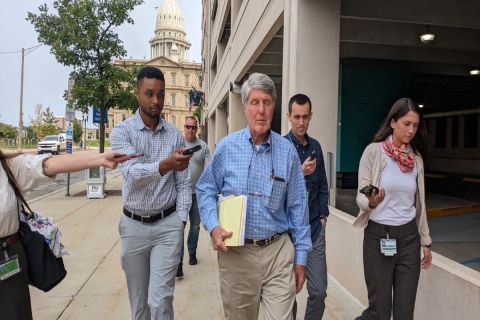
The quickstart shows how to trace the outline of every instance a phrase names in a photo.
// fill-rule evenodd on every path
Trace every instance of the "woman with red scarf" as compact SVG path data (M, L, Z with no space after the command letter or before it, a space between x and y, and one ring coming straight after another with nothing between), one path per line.
M414 308L420 268L427 269L431 266L431 241L426 217L423 156L425 152L426 131L418 105L408 98L401 98L394 103L385 121L374 137L373 141L365 150L359 163L357 202L360 212L353 226L364 227L363 257L364 273L368 292L369 306L356 320L390 320L393 313L393 320L413 320Z

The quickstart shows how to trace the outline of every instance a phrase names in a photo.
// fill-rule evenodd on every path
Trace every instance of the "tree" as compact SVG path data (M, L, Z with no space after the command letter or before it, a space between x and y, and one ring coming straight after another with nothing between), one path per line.
M73 124L73 141L77 144L79 143L82 137L83 131L82 127L76 120Z
M17 129L11 125L3 123L0 122L0 138L9 139L15 139L17 133Z
M34 109L34 116L30 118L31 129L35 134L38 139L43 139L45 136L57 134L59 130L55 125L55 118L53 113L48 106L45 110L42 104L37 104Z
M135 87L135 71L134 67L113 65L114 59L126 56L126 51L115 29L125 23L134 24L134 20L129 16L134 7L141 4L144 0L85 0L81 1L63 0L57 0L52 3L56 13L50 13L48 6L44 4L39 7L39 15L29 12L27 20L31 22L38 33L38 39L41 43L51 46L51 50L58 62L74 68L70 76L74 81L71 96L64 95L70 106L83 112L87 112L89 107L96 106L101 109L101 117L105 117L103 110L115 106L134 109L137 105L133 94ZM102 118L100 124L100 152L104 152L104 122Z
M59 130L58 129L55 125L55 118L53 113L48 106L42 113L42 123L40 127L40 137L42 138L48 135L52 135L57 134Z
M41 127L43 123L43 115L42 117L43 111L43 105L41 104L36 104L34 111L33 117L30 117L30 126L38 139L40 140L42 138L41 133Z

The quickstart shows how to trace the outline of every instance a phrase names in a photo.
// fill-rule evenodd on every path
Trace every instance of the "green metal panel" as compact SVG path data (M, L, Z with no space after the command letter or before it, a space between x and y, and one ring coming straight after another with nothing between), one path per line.
M373 136L380 126L393 102L399 98L407 96L409 89L409 71L399 65L357 66L341 65L340 88L338 136L340 144L337 150L337 172L358 172L358 164L364 149L372 140Z

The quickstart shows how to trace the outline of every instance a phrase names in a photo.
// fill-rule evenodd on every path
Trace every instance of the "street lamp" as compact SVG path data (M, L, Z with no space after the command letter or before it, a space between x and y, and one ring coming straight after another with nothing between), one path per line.
M22 146L23 124L23 94L24 72L24 59L26 55L38 48L43 44L39 44L26 49L22 48L21 76L20 91L20 102L19 123L18 144L17 150L20 152L22 151Z
M87 137L87 128L88 114L84 114L86 113L82 114L82 120L84 127L84 134L83 145L83 149L86 149Z

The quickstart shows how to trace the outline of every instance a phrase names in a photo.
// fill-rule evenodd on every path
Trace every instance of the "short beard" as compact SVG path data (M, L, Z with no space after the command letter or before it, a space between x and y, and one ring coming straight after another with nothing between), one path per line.
M161 113L155 114L153 114L145 112L140 108L139 109L141 113L142 113L151 119L156 120L160 119Z

